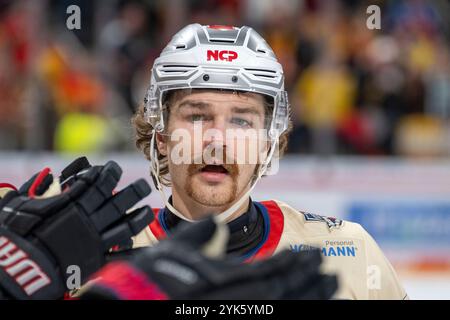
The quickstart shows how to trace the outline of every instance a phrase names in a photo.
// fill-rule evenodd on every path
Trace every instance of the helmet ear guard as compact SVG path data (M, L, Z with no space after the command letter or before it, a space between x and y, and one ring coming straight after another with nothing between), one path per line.
M270 145L266 158L258 167L254 181L246 194L230 208L226 211L219 215L225 219L239 207L264 173L270 168L273 155L277 156L278 142L280 137L288 128L290 109L287 93L284 89L284 76L281 64L277 60L273 51L264 39L253 29L245 26L240 28L224 26L204 26L197 24L191 24L180 30L163 50L161 54L155 61L152 69L150 85L144 99L145 120L153 126L152 140L150 146L151 171L156 187L162 194L167 207L181 218L188 220L167 202L161 185L159 174L159 163L155 135L163 132L166 126L164 115L163 99L166 93L173 90L188 89L216 89L258 93L271 98L273 102L273 108L267 135Z
M161 97L157 96L161 94L156 92L158 86L151 84L144 98L144 115L147 122L150 123L154 130L161 133L164 129L164 119L162 101Z

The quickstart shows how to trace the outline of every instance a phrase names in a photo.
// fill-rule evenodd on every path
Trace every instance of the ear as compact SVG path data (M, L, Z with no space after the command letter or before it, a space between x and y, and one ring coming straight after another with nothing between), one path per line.
M156 142L157 148L160 154L164 156L167 156L167 144L165 140L165 138L162 134L158 133L156 135Z

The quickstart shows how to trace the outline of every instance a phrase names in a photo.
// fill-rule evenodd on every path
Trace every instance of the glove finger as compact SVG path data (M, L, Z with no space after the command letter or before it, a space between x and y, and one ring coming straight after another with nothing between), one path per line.
M237 264L233 261L226 264L222 262L222 267L226 272L216 274L214 272L215 277L211 277L211 281L216 285L220 285L232 282L239 282L243 280L248 281L254 281L260 288L260 290L270 290L272 296L281 296L284 291L288 290L288 286L300 281L312 274L318 272L321 261L320 254L315 251L311 251L299 253L293 253L287 250L285 250L267 259L249 264ZM268 292L263 295L268 295Z
M266 277L267 283L275 288L278 288L278 291L271 289L273 293L278 295L274 299L286 298L290 292L294 292L298 294L307 293L311 290L312 283L322 275L319 275L320 270L320 266L322 259L318 250L313 251L309 251L298 253L289 253L296 259L288 266L282 272L281 276L279 276L273 272Z
M228 275L221 284L213 285L214 290L210 290L205 296L203 292L198 292L198 298L203 299L219 300L226 299L253 299L259 300L274 299L280 299L285 293L288 279L286 277L287 271L283 268L276 268L272 269L272 273L269 277L263 273L259 273L256 275L251 272L256 269L250 269L245 265L241 265L241 267L248 269L238 278L231 279ZM236 265L236 268L224 270L222 273L234 274L240 271Z
M237 274L243 281L235 280L234 283L230 288L235 288L226 292L227 282L222 290L226 290L218 295L227 294L229 298L236 298L236 293L233 294L233 290L238 293L239 297L247 299L283 299L287 297L293 297L298 298L305 289L311 290L306 284L312 279L317 278L321 259L317 257L317 253L313 251L306 253L302 253L298 254L285 250L268 259L253 264L241 266L241 269L233 270L233 274ZM242 270L247 266L250 270Z
M28 191L31 186L36 178L39 174L41 172L37 172L19 188L19 193L23 195L29 194L28 193Z
M288 250L284 250L269 258L264 260L259 261L249 264L242 264L236 267L236 270L232 273L236 279L246 279L251 278L255 279L266 278L270 278L275 272L287 273L296 266L298 267L300 258Z
M108 199L102 207L95 212L90 217L99 232L103 230L126 214L126 211L138 202L151 193L151 189L147 182L143 179L139 179Z
M93 183L106 197L110 197L112 195L113 191L116 186L122 175L122 170L120 166L116 162L112 161L108 161L103 168L98 179Z
M195 250L199 249L211 240L217 229L216 223L211 217L204 220L200 221L196 223L181 223L176 229L171 240L176 242L183 243L183 245L189 246L190 248Z
M76 159L63 169L59 178L62 188L63 189L67 186L68 186L72 185L75 181L78 173L91 167L91 165L86 157L83 156Z
M84 174L80 176L80 180L77 180L68 191L69 195L73 198L80 197L77 201L85 211L88 216L101 206L107 199L111 197L112 193L118 182L121 176L122 172L121 168L114 162L110 161L104 166L95 166L87 170ZM89 190L85 191L87 187Z
M287 251L284 251L269 259L249 264L243 264L240 260L228 258L223 260L208 259L208 263L204 263L199 267L205 275L206 273L208 281L214 286L219 287L233 284L234 283L239 286L242 281L249 282L261 282L262 279L270 279L273 275L284 274L289 271L292 265L297 265L295 256L294 256ZM217 270L221 270L221 272L217 272Z
M49 188L52 183L53 183L54 179L49 168L45 168L37 177L36 179L31 186L29 190L29 196L31 197L43 195Z
M133 235L133 236L138 234L154 220L154 215L153 211L151 207L147 205L140 208L135 209L122 218L123 222L119 220L119 223L127 222L129 226Z
M98 177L102 169L102 166L93 166L80 176L70 187L65 189L64 193L73 200L77 200L81 196L82 196L91 185Z
M102 233L102 241L104 246L104 250L106 251L115 245L138 234L140 232L153 221L154 217L152 210L148 205L143 207L139 208L128 214L120 221L106 231Z
M112 188L110 187L112 186L107 184L104 186L105 179L110 178L114 181L119 181L122 174L122 170L120 166L114 161L108 161L105 165L101 166L94 166L86 170L85 173L78 175L80 179L85 181L89 185L95 185L107 195L111 195L113 189L115 186L114 184Z
M32 177L19 188L19 193L23 195L28 195L31 197L38 195L42 195L46 191L53 181L53 177L49 168L47 167L33 175Z

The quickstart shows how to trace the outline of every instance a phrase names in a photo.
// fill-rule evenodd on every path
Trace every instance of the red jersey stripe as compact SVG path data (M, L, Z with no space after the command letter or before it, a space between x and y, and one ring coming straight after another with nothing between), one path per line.
M153 208L155 219L150 223L149 227L153 235L159 240L163 239L167 237L167 235L162 226L160 222L160 217L161 219L160 213L162 209L157 208Z
M253 256L248 259L249 262L256 260L263 259L272 255L275 251L279 243L284 227L284 216L281 210L275 201L263 201L259 203L266 208L268 213L270 226L269 227L269 233L268 237L266 241L263 245Z

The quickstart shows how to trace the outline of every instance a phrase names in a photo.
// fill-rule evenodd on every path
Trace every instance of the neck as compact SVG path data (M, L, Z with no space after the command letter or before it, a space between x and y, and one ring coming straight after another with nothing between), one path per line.
M204 205L199 203L188 197L182 197L173 187L172 192L172 205L185 217L192 220L199 220L203 219L212 213L217 214L221 213L231 207L234 203L226 206L218 207L213 207ZM249 196L244 202L231 216L227 218L226 222L232 221L240 216L248 210L250 198Z

